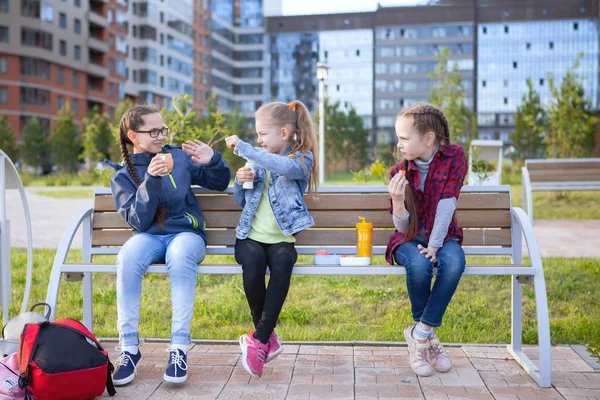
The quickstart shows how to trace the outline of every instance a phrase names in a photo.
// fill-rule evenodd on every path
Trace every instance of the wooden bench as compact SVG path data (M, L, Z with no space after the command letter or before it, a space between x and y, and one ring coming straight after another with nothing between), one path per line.
M600 190L600 158L586 158L584 159L540 159L526 160L525 165L522 169L523 207L526 211L531 221L533 222L533 206L532 191L589 191Z
M465 275L510 275L512 290L512 326L511 343L507 349L541 387L549 387L551 383L550 342L547 299L542 262L533 229L525 213L519 208L511 208L509 186L465 186L462 190L457 210L458 223L464 228L464 248L468 255L510 256L511 261L504 264L467 265ZM52 306L53 320L62 274L69 280L83 279L83 311L85 325L92 329L92 273L116 273L115 265L101 264L92 262L95 255L116 254L133 232L116 211L110 191L102 188L95 191L94 208L81 210L72 220L59 245L50 278L46 302ZM317 226L297 235L297 249L299 254L312 254L319 249L327 249L330 253L356 254L356 239L355 226L358 214L374 224L373 247L374 255L382 255L394 228L388 209L390 202L386 187L357 186L353 187L325 187L320 189L318 201L307 197L307 204ZM234 200L231 187L224 194L196 188L195 192L205 217L208 242L207 254L219 255L234 254L235 230L241 210ZM522 286L526 283L534 283L537 312L540 368L536 367L522 352ZM360 267L296 265L293 274L328 275L405 275L404 267L384 264ZM73 237L81 227L83 236L82 263L67 264L66 260ZM198 274L241 274L240 265L212 265L205 263L198 265ZM522 239L524 235L530 259L530 265L522 265ZM166 273L166 265L150 265L148 273Z

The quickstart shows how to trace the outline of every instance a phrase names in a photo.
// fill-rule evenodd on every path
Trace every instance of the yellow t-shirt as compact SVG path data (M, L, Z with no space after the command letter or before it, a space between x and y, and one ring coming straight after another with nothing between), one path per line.
M261 199L252 220L248 238L262 243L266 243L270 244L283 242L294 243L296 237L284 235L278 224L270 204L268 192L268 188L270 180L270 171L266 170L263 193L262 194Z

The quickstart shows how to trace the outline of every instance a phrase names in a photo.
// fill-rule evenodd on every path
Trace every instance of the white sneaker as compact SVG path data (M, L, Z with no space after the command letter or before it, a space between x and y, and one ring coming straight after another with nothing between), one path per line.
M447 372L451 369L453 364L452 360L449 355L445 350L435 332L434 330L432 334L429 338L429 343L431 356L433 360L433 367L439 372L443 373Z
M432 375L432 367L429 360L429 353L430 345L428 341L420 342L412 337L412 331L415 325L411 325L404 330L404 336L407 343L410 357L410 363L411 367L416 374L424 377Z

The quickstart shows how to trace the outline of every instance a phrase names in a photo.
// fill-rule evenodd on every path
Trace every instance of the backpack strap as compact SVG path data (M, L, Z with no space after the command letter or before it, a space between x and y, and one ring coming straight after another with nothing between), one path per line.
M112 372L114 371L114 367L112 363L108 360L107 376L106 383L106 388L108 393L110 397L115 396L116 392L112 379Z

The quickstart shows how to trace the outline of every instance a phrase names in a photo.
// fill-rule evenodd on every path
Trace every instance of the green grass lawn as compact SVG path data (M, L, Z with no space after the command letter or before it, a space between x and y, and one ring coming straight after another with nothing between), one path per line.
M403 341L402 329L411 322L410 311L404 277L369 277L295 276L277 328L279 334L286 340L345 340ZM600 259L572 258L546 258L544 262L549 302L552 344L586 344L591 348L600 349L600 287L597 283L600 276ZM510 281L508 277L486 277L464 276L438 333L444 342L479 343L506 343L510 341ZM243 290L241 276L199 275L194 317L192 324L192 336L196 339L234 339L251 328L251 321ZM169 338L171 311L169 281L167 275L151 274L144 277L141 311L140 335L144 337ZM94 300L95 334L101 337L117 337L115 274L94 274ZM30 304L45 300L48 279L55 250L35 250L34 276ZM62 281L56 316L82 319L81 282L68 282ZM13 302L10 307L12 317L18 312L25 281L26 251L14 249L12 255L13 277ZM527 284L524 290L524 343L537 343L533 288ZM207 262L234 263L231 256L209 256ZM82 253L74 252L68 259L75 263ZM114 262L114 257L106 256L96 262ZM307 256L302 256L299 262L311 262Z
M42 191L36 192L36 194L48 197L55 198L92 198L94 193L95 192L91 189L88 190L85 189L81 190L54 190Z

